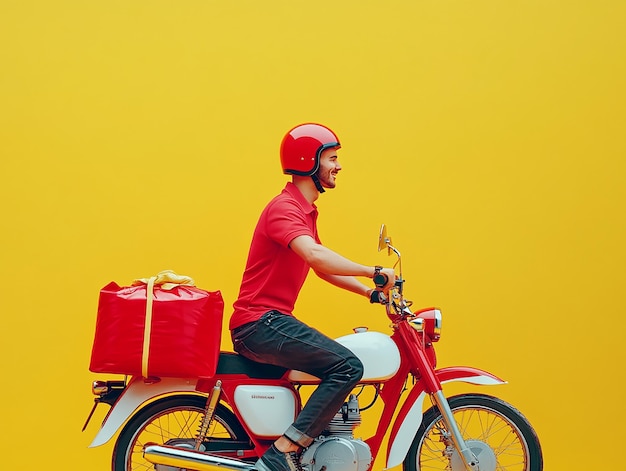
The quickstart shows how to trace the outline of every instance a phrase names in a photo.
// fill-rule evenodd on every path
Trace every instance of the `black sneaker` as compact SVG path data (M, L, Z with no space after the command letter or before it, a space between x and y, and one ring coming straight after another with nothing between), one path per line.
M260 459L255 464L255 469L258 471L304 471L300 464L299 454L295 452L288 452L286 453L279 451L273 444Z

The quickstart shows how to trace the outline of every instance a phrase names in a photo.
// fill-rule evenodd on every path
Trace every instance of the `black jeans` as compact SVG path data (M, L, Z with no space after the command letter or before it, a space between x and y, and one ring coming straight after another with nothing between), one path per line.
M347 348L293 317L276 311L270 311L262 316L257 322L246 324L231 331L235 351L245 357L257 362L266 363L302 371L320 378L321 382L312 394L293 424L285 433L286 438L304 447L309 446L315 437L320 435L343 404L347 396L363 375L363 366L360 360Z

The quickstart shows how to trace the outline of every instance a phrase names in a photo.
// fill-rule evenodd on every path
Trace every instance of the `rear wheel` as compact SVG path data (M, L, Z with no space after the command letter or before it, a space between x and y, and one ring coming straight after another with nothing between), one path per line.
M542 453L538 437L527 419L514 407L495 397L477 394L454 396L448 399L451 408L462 435L468 446L480 461L480 471L541 471L543 467ZM466 471L461 458L452 445L448 432L437 407L433 407L424 414L422 423L405 459L404 471Z
M114 449L112 467L113 471L129 471L154 470L154 465L143 458L143 447L148 443L152 443L188 446L193 445L204 414L207 397L183 395L167 397L150 404L136 414L128 423L121 432ZM236 450L251 448L248 436L233 413L222 404L218 404L215 410L213 420L203 443L208 451L227 456L236 456Z

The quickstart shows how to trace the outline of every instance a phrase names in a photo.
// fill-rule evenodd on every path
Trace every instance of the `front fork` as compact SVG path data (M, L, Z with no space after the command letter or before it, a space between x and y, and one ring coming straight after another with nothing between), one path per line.
M463 438L448 402L440 388L437 392L431 395L442 416L443 421L450 435L453 445L457 449L467 471L480 471L479 461L474 454L468 447Z
M442 415L443 420L450 434L453 444L458 451L461 458L467 471L480 471L479 460L468 447L463 438L448 402L443 393L440 382L436 376L434 371L423 349L416 345L423 345L424 339L417 338L417 333L406 322L400 324L399 327L403 335L406 335L410 338L414 338L418 341L405 343L413 357L417 359L421 376L425 383L428 391L434 391L431 396Z

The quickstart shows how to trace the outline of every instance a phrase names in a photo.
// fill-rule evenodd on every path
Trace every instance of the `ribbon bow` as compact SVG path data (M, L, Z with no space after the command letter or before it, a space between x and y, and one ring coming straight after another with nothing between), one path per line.
M147 285L146 301L146 312L144 330L142 357L142 374L144 378L148 378L148 364L150 340L152 320L152 309L154 297L154 286L158 286L162 289L166 290L170 290L177 286L183 285L194 286L195 282L191 277L177 274L171 270L165 270L152 277L148 278L137 279L133 281L132 286Z
M161 287L161 289L170 290L176 286L181 285L187 285L194 286L195 282L191 277L176 274L173 270L164 270L157 274L157 275L150 278L143 278L134 280L132 284L134 287L143 284L149 285L152 279L152 286L156 285Z

